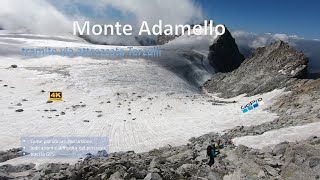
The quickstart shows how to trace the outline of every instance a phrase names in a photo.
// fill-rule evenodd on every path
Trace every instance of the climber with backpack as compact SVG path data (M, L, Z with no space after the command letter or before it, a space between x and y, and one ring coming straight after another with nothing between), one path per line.
M209 157L209 162L208 164L210 167L215 163L214 158L220 153L217 149L215 143L214 145L214 141L212 141L212 145L209 145L207 148L207 154Z

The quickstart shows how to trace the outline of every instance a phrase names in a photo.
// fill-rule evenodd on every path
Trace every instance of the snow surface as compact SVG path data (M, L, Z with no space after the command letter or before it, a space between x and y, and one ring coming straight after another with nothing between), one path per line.
M247 136L234 138L232 141L237 145L241 144L252 148L261 149L264 147L271 146L271 147L282 142L287 141L291 142L303 140L308 138L312 136L320 136L320 124L319 122L317 123L312 123L300 126L296 126L269 131L264 133L265 134L254 136Z

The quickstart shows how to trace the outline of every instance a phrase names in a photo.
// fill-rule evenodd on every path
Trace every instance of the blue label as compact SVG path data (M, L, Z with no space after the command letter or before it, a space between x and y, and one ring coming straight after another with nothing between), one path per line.
M103 152L104 156L108 151L108 147L109 141L107 137L21 137L21 144L25 157L32 158L60 158L77 157L77 158L86 156L88 154L92 154L92 155Z
M262 98L260 98L257 100L252 101L245 106L241 106L242 112L245 113L246 113L260 106L259 103L260 102L262 102Z
M245 113L249 111L247 108L246 108L242 110L244 114Z

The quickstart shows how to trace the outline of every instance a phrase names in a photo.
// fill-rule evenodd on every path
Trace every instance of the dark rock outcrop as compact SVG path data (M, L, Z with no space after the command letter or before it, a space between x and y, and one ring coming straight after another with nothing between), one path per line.
M6 151L0 151L0 162L5 162L5 161L19 157L23 155L22 148L13 148L15 149L11 149Z
M0 180L5 180L14 179L14 177L10 175L3 173L0 172Z
M245 58L244 57L240 52L234 38L232 36L228 29L226 27L226 30L224 34L218 38L216 42L212 45L210 46L209 50L208 60L209 58L209 63L215 68L216 72L230 72L238 68Z
M176 35L166 35L162 34L164 35L159 35L157 38L157 44L159 45L163 45L173 40L177 37L180 37Z
M286 43L279 41L272 44L266 47L256 49L255 54L244 61L239 68L229 73L217 73L208 81L204 85L204 89L211 93L221 93L221 97L233 97L242 94L253 95L271 91L277 88L281 88L289 86L297 78L307 78L307 69L308 59L304 54L293 49Z

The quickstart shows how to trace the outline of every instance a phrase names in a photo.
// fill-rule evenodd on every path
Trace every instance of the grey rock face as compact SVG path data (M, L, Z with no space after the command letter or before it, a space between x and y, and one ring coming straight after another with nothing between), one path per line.
M226 27L226 32L221 36L220 36L214 44L210 46L209 51L208 60L209 58L209 63L215 68L216 72L230 72L238 68L245 58L244 57L240 52L236 43L234 39L228 29Z
M319 143L315 144L310 144L310 140L305 143L306 142L296 144L288 147L284 156L285 158L285 164L281 169L281 177L285 179L315 179L320 176L320 163L319 159L320 155L320 145ZM316 139L320 139L318 138L313 138Z
M23 154L22 149L20 148L13 148L15 149L11 149L7 151L0 151L0 162L4 162L11 159L22 156Z
M143 179L146 180L162 180L161 176L159 174L155 173L151 173L147 174L147 176Z
M14 177L10 175L3 173L0 172L0 180L5 180L14 179Z
M263 48L258 48L253 56L244 61L239 68L229 73L219 73L214 75L211 80L207 81L204 85L204 89L211 93L221 93L221 96L226 98L237 96L241 94L254 95L271 91L277 88L286 87L296 80L292 78L303 78L307 77L307 66L308 60L303 53L296 51L286 43L280 41Z
M289 143L287 142L283 142L279 144L274 147L272 151L273 154L279 154L284 155L286 149L289 145Z
M157 38L158 45L162 45L168 43L168 42L173 40L177 37L178 37L180 36L172 35L159 35Z
M27 171L35 167L35 164L18 165L16 166L10 165L9 164L5 165L4 165L0 167L0 172L13 173L15 173Z

